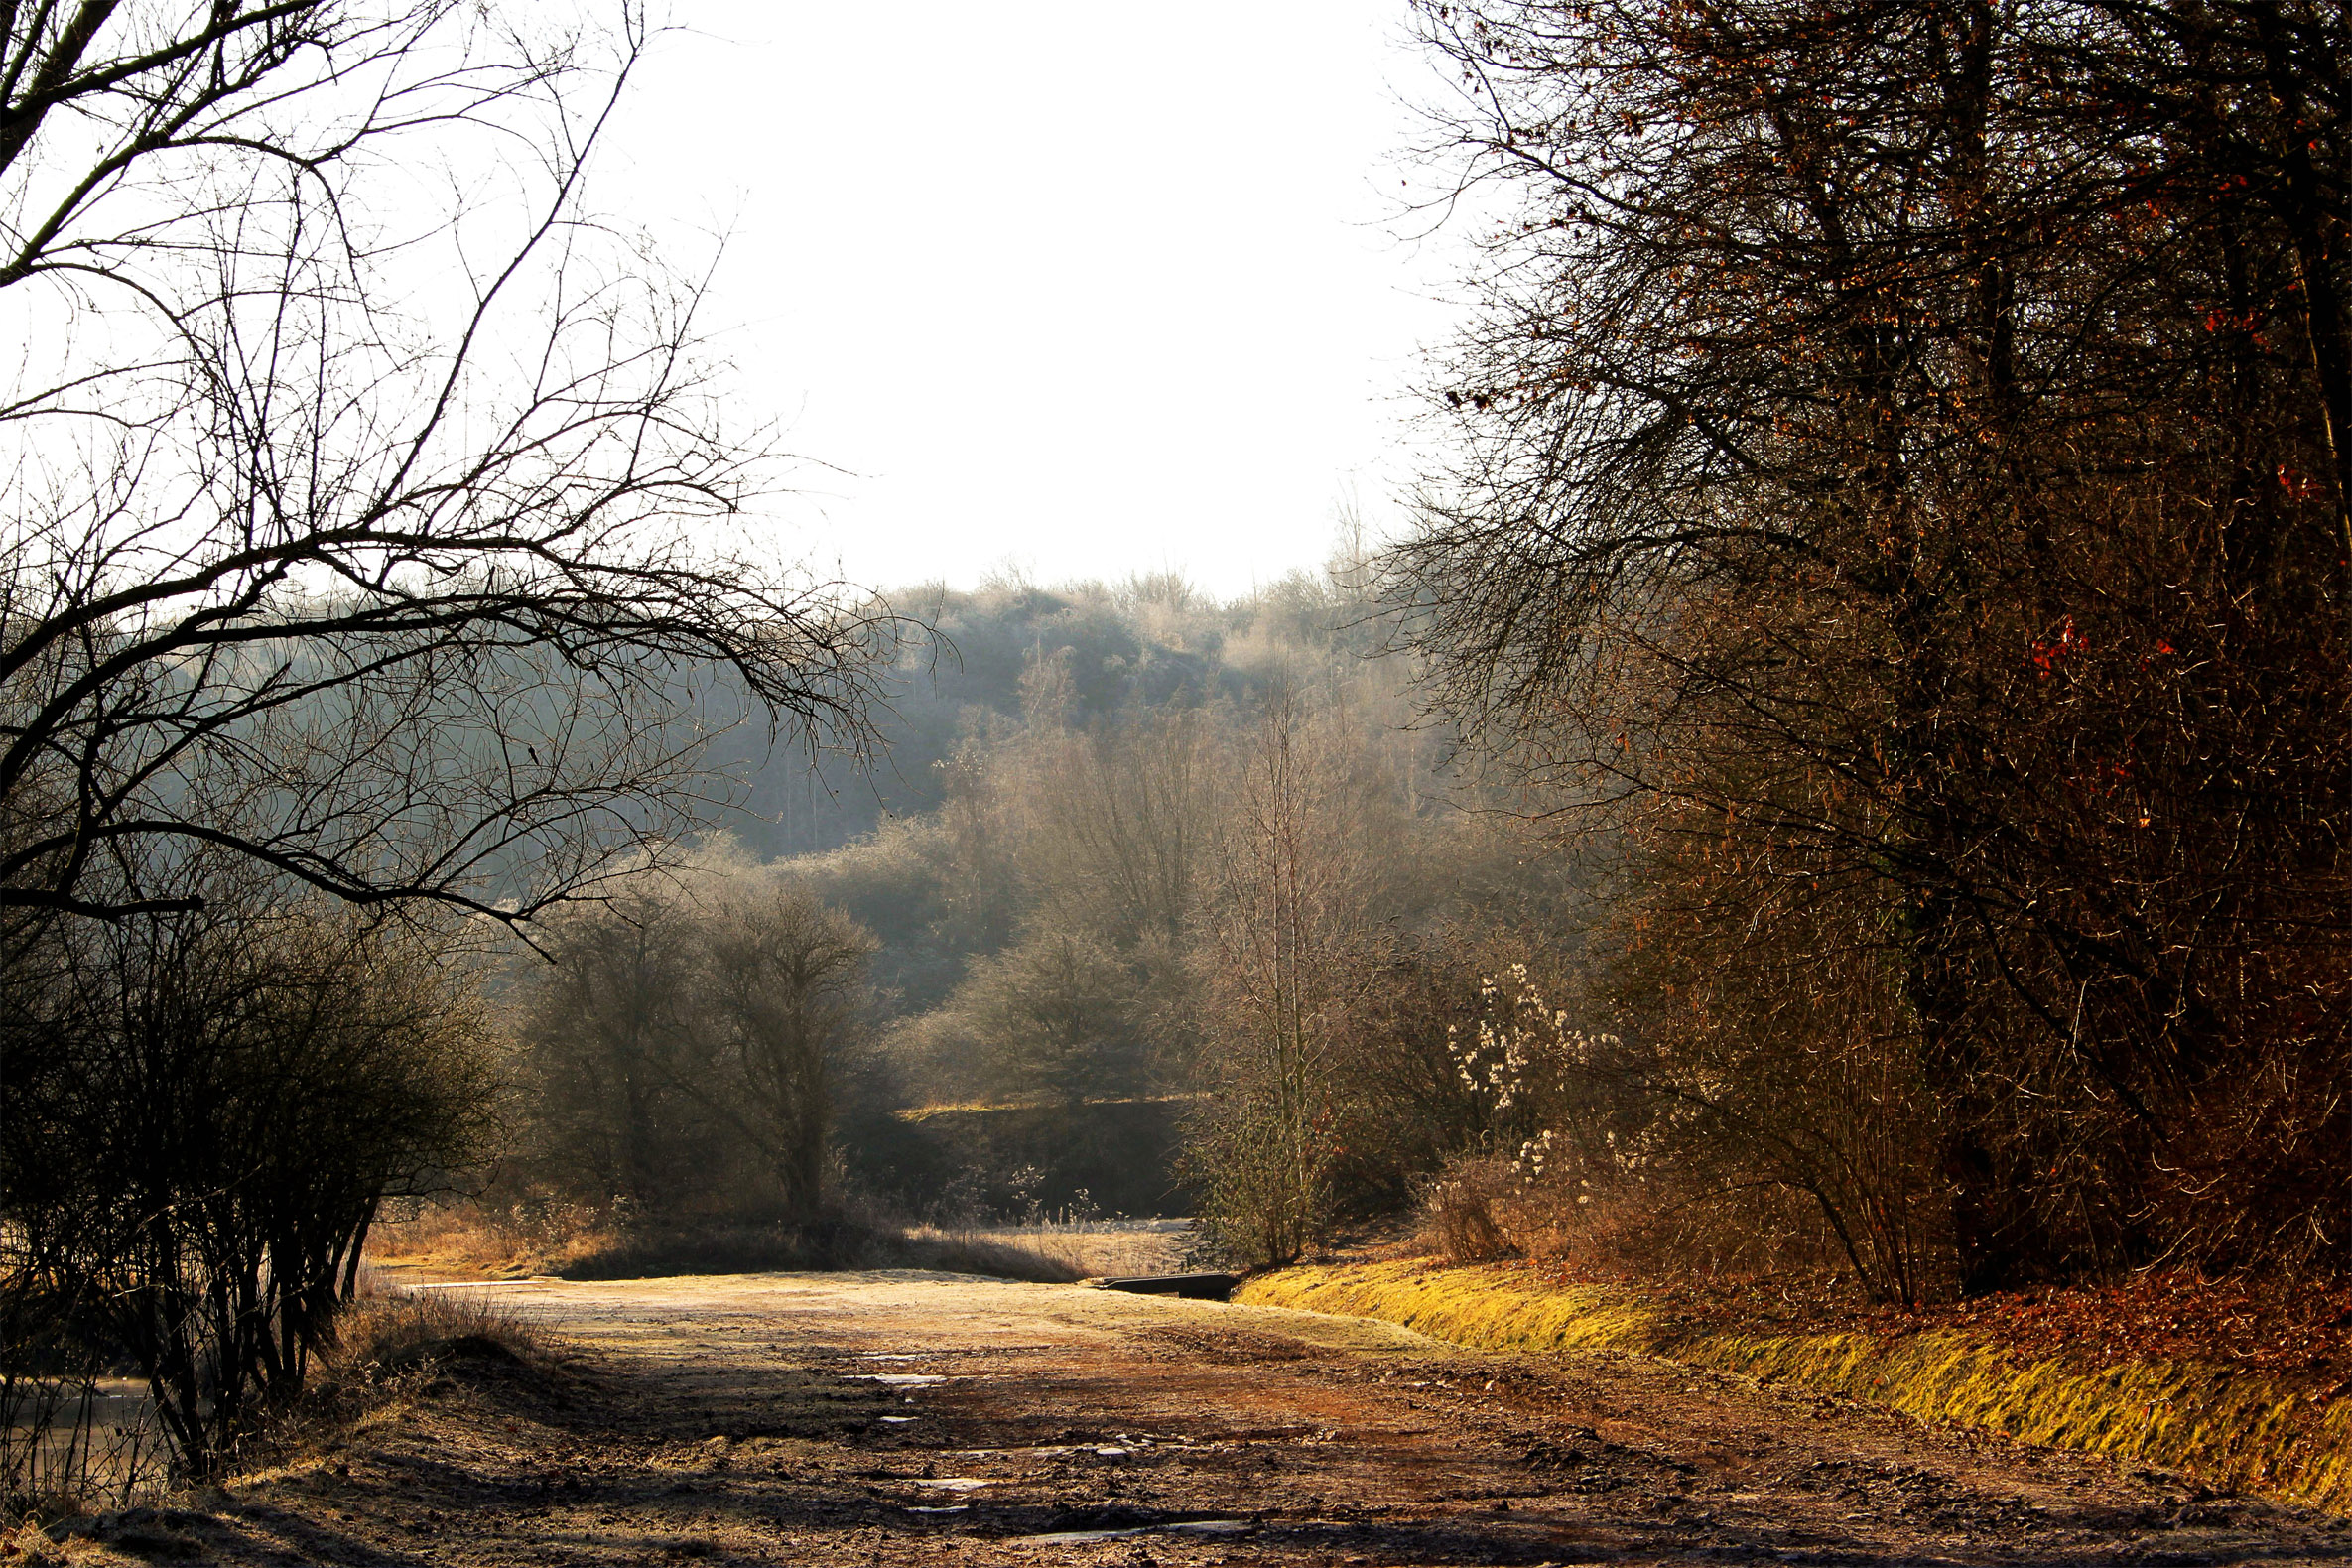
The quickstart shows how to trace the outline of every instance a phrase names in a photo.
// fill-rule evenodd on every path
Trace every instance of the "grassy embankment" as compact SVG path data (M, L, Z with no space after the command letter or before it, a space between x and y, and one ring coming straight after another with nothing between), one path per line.
M1620 1349L1876 1402L1918 1417L2001 1431L2020 1440L2184 1471L2213 1486L2262 1492L2340 1512L2352 1512L2352 1398L2219 1362L2150 1359L2094 1367L2064 1355L2024 1355L1960 1328L1906 1329L1880 1324L1834 1332L1743 1332L1667 1310L1627 1288L1547 1282L1520 1265L1446 1266L1405 1260L1294 1268L1249 1280L1234 1297L1239 1302L1383 1319L1470 1349L1525 1352Z

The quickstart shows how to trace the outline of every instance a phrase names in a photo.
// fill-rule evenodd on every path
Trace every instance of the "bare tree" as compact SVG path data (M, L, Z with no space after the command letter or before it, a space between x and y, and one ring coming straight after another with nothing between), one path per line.
M703 289L588 204L588 167L652 32L634 0L614 0L605 26L465 0L44 0L0 8L0 304L13 351L0 380L0 1080L11 1138L0 1177L0 1231L49 1249L147 1364L189 1469L211 1469L269 1389L289 1388L341 1295L377 1198L475 1148L484 1088L460 1044L472 1014L435 976L443 956L321 917L306 896L404 910L416 932L450 940L426 905L516 923L592 887L624 850L655 859L731 788L702 760L712 735L739 722L856 741L879 614L780 563L748 525L777 468L766 435L731 428L697 315ZM50 1263L27 1253L0 1284L38 1292Z
M1332 1216L1332 1178L1342 1153L1336 1072L1355 997L1373 976L1363 769L1350 766L1344 727L1285 689L1269 696L1232 795L1234 807L1200 953L1209 1017L1201 1047L1207 1098L1194 1116L1187 1162L1204 1192L1204 1224L1226 1249L1255 1264L1291 1262L1321 1238Z
M618 1202L640 1213L672 1212L725 1179L723 1142L689 1086L700 1076L702 1041L698 1025L699 954L693 914L671 891L638 884L591 906L560 912L539 942L547 962L532 958L520 980L515 1034L528 1120L520 1151L527 1171L568 1195L598 1204Z
M824 1203L836 1094L868 1020L866 967L875 943L862 928L801 887L719 851L707 851L674 877L646 868L614 898L553 916L544 943L549 964L526 959L516 1020L525 1084L525 1167L544 1184L598 1204L617 1198L647 1219L675 1219L694 1212L778 1210L797 1222L816 1218Z
M707 919L701 947L705 971L701 1014L721 1070L701 1082L698 1099L756 1148L788 1216L813 1220L823 1208L836 1087L843 1075L845 1054L858 1042L870 1009L864 976L876 944L866 931L802 888L762 879L765 884L735 891Z
M1031 814L1038 820L1030 855L1055 918L1065 924L1084 923L1116 946L1171 949L1179 942L1192 912L1213 834L1216 781L1210 751L1216 715L1172 706L1130 713L1082 732L1055 730L1033 738Z
M1036 926L997 954L974 957L965 979L936 1015L930 1030L938 1044L976 1057L990 1090L1017 1098L1044 1097L1073 1107L1095 1097L1131 1094L1141 1088L1146 1048L1142 985L1135 965L1091 932L1047 923Z
M186 907L201 896L180 874L196 847L228 849L348 901L444 900L511 921L583 887L618 849L664 844L728 788L695 761L711 732L749 718L804 733L857 732L876 617L735 535L774 471L764 440L730 432L696 320L701 290L586 205L587 166L650 34L630 0L600 29L446 0L296 0L242 7L86 0L6 8L0 46L0 289L20 345L0 397L7 521L0 525L0 910L107 914Z

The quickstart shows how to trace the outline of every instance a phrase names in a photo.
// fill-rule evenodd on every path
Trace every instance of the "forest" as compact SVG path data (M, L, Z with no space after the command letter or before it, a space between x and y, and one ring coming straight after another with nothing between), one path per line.
M698 284L587 206L587 169L650 35L641 14L568 33L442 1L7 9L0 42L0 298L23 329L0 397L0 1434L128 1368L158 1410L176 1475L220 1474L299 1392L385 1227L459 1213L547 1260L870 1261L912 1229L1075 1214L1187 1218L1201 1264L1254 1270L1348 1244L1543 1259L1602 1275L1800 1277L1900 1309L2161 1269L2339 1284L2352 1266L2352 36L2339 12L2296 0L1418 1L1432 207L1476 213L1462 327L1431 354L1407 526L1227 599L1176 573L1116 581L848 586L776 560L753 522L784 457L732 423ZM423 215L381 192L407 148L531 147ZM10 1489L42 1450L0 1435Z
M857 782L827 803L840 847L759 860L747 835L709 845L680 876L555 926L554 965L518 977L531 1126L512 1173L516 1196L691 1213L748 1189L711 1140L749 1155L709 1113L745 1093L739 1067L707 1057L722 1034L694 1009L723 993L742 888L801 910L841 959L807 984L838 1057L823 1073L841 1130L833 1157L846 1188L907 1213L1063 1211L1078 1203L1126 1214L1201 1214L1217 1246L1259 1261L1293 1257L1339 1224L1409 1207L1417 1182L1494 1130L1460 1078L1484 977L1533 952L1555 968L1572 948L1576 882L1560 855L1534 851L1505 804L1455 785L1450 731L1418 722L1407 660L1375 657L1394 629L1352 560L1222 605L1170 576L1047 590L1017 580L935 596L937 640L908 651L899 676L919 695L882 723L897 801L877 827L859 825L890 796ZM649 1075L664 1084L656 1105L634 1110L626 1088ZM719 963L713 972L670 956L680 942ZM659 1045L632 1020L674 1019ZM823 1208L813 1175L798 1214Z

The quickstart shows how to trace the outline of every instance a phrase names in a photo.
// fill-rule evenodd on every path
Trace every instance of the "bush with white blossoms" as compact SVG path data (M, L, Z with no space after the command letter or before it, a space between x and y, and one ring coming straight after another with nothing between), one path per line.
M1534 984L1524 964L1512 964L1502 976L1481 981L1482 1015L1473 1030L1448 1027L1448 1052L1463 1090L1480 1106L1488 1134L1474 1158L1500 1167L1522 1193L1548 1187L1561 1202L1590 1203L1594 1186L1640 1179L1655 1109L1631 1115L1643 1087L1617 1035L1579 1029L1565 1010L1554 1008ZM1449 1179L1465 1179L1458 1169Z

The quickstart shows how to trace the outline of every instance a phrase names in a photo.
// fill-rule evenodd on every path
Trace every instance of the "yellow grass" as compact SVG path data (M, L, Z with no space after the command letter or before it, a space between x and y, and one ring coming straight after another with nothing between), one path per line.
M2090 1372L2050 1358L2011 1358L1946 1330L1885 1336L1867 1334L1748 1335L1684 1326L1624 1292L1596 1286L1551 1286L1509 1266L1446 1267L1407 1261L1288 1269L1247 1281L1236 1301L1383 1319L1468 1348L1511 1353L1611 1349L1644 1354L1873 1401L1918 1417L2001 1431L2020 1440L2180 1470L2220 1487L2258 1491L2340 1512L2352 1512L2352 1399L2316 1397L2270 1378L2215 1364L2150 1361Z
M1507 1266L1437 1267L1414 1261L1293 1268L1248 1279L1232 1298L1249 1304L1303 1309L1395 1322L1436 1338L1476 1349L1517 1351L1569 1351L1616 1349L1652 1353L1662 1332L1655 1312L1601 1287L1535 1287L1521 1271Z

